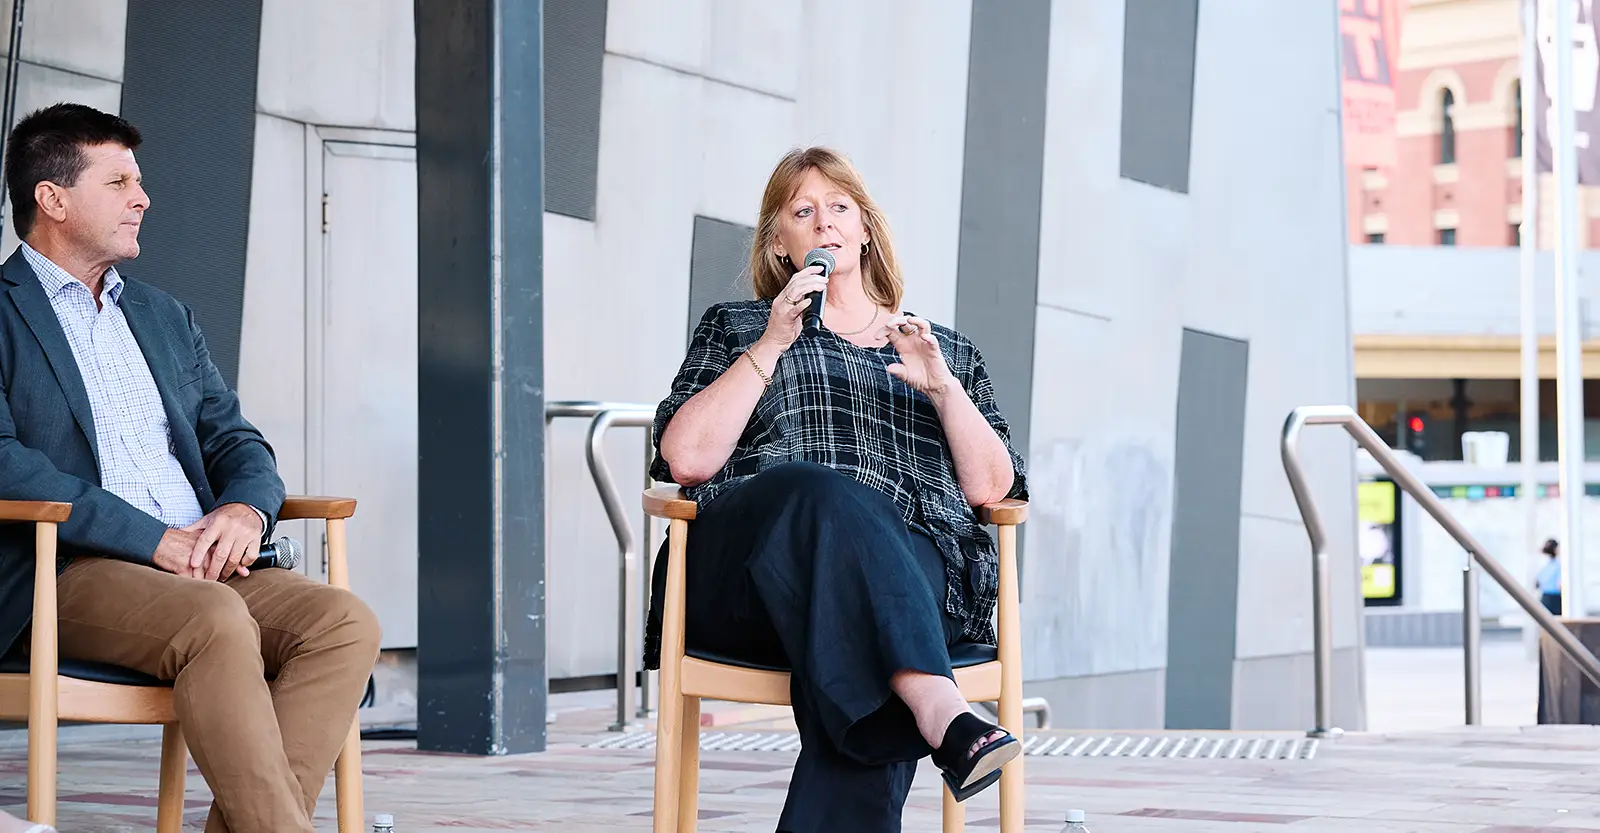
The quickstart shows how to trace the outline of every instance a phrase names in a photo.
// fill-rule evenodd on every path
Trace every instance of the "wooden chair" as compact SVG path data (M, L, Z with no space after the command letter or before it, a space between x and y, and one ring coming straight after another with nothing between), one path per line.
M36 574L30 654L25 658L12 656L0 661L0 720L27 720L29 729L27 815L32 822L56 824L57 733L59 721L164 726L157 817L157 833L181 833L188 752L173 709L172 684L122 667L58 658L56 585L57 525L69 519L70 503L0 501L0 521L33 522L36 526ZM349 588L345 522L355 512L355 499L293 496L284 501L279 520L320 519L326 520L329 584ZM364 826L359 719L354 721L335 769L339 833L359 833Z
M790 705L789 675L785 669L759 666L695 651L684 653L685 557L689 522L696 518L697 506L674 487L647 489L642 500L648 515L669 520L669 560L664 603L654 797L654 833L693 833L698 819L698 792L700 701L704 698L757 704ZM951 651L957 685L968 702L999 701L1000 723L1021 742L1023 738L1019 604L1015 548L1016 527L1027 519L1027 503L1009 500L980 508L980 519L998 528L999 557L998 646L959 645ZM1023 833L1024 805L1023 756L1019 756L1003 767L1000 788L1000 833ZM964 830L964 807L945 789L943 807L944 833Z

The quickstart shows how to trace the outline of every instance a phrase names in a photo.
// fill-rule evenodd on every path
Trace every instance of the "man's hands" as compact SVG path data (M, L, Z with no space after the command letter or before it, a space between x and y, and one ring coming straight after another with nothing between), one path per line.
M164 535L153 557L157 567L180 576L225 581L237 572L241 576L249 574L249 566L257 556L263 531L261 517L248 504L230 503L218 507L198 521L183 529L169 529Z

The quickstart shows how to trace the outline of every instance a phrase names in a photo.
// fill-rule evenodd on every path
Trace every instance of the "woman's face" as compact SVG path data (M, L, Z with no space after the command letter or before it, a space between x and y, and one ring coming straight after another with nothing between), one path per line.
M859 270L862 246L870 241L859 206L846 192L816 169L808 171L791 198L781 211L774 251L780 257L789 256L797 272L803 267L806 254L813 248L827 248L835 259L835 275Z

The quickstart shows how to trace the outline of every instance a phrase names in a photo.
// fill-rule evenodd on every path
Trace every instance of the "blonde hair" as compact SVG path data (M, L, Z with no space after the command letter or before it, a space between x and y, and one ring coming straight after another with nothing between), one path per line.
M809 171L816 170L848 194L862 212L864 226L869 235L868 249L862 260L863 289L870 300L896 311L903 296L904 284L887 221L881 209L869 194L858 171L842 154L824 146L791 150L778 162L769 179L761 201L759 217L751 247L749 267L756 298L769 301L776 297L791 280L794 269L786 266L773 250L778 230L780 215Z

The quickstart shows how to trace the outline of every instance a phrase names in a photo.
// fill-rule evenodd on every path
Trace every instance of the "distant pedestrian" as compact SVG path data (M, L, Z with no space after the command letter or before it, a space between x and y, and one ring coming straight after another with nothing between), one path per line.
M1548 539L1541 550L1549 558L1536 576L1536 586L1540 593L1543 606L1554 616L1562 616L1561 568L1558 556L1560 544L1554 539Z

